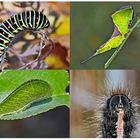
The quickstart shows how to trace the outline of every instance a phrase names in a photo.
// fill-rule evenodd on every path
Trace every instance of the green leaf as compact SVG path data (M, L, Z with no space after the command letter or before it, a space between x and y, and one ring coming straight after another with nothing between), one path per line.
M133 16L133 8L130 6L126 6L124 7L123 7L112 15L112 17L114 25L114 31L112 35L109 40L98 48L94 54L82 62L80 63L84 63L88 61L94 57L95 56L110 50L114 48L116 48L120 46L123 42L125 40L125 36L129 31L129 25L132 20Z
M41 71L33 70L20 71L16 70L15 71L11 70L13 71L5 71L0 74L0 119L3 120L7 120L20 119L28 117L42 113L59 106L65 105L69 107L69 96L66 92L65 90L68 85L68 75L67 71L63 70L39 70Z

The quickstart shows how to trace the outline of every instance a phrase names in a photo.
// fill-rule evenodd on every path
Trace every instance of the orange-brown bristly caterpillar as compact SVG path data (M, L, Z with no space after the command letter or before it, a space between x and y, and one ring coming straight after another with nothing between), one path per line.
M114 89L110 91L110 95L105 102L101 112L102 112L101 116L102 118L101 125L102 137L107 138L127 138L134 137L132 136L135 129L137 113L136 114L136 109L137 105L133 96L132 98L130 91L124 89L118 88L119 89Z

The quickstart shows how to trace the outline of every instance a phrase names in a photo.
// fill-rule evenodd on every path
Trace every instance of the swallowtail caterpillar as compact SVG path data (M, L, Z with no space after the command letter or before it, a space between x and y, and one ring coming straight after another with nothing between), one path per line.
M41 12L35 11L36 10L33 10L29 11L25 11L12 16L8 19L3 22L0 26L0 63L1 65L4 60L5 53L6 53L9 46L8 46L12 40L15 36L17 34L21 31L25 30L29 30L38 31L42 29L47 28L50 26L50 23L46 16ZM46 37L52 46L52 41L45 36Z
M34 80L30 80L22 84L18 87L8 96L0 103L0 117L7 115L9 115L21 112L30 107L32 104L46 99L46 100L50 100L52 95L52 89L50 85L45 81L37 79L32 79Z
M119 46L122 44L125 39L126 34L128 34L130 30L129 25L130 27L131 20L132 22L134 11L133 13L133 8L130 6L125 6L123 7L119 10L115 12L112 16L112 18L114 25L114 31L112 35L109 40L98 48L95 52L95 53L85 60L80 63L84 63L90 60L95 56L101 54L114 48L120 47Z

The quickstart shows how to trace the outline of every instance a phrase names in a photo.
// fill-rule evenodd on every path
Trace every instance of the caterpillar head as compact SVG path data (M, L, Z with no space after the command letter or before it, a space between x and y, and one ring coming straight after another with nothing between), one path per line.
M123 95L114 95L109 98L107 102L107 108L108 110L118 112L123 110L124 111L130 110L132 107L132 103L130 99L125 95L121 94Z

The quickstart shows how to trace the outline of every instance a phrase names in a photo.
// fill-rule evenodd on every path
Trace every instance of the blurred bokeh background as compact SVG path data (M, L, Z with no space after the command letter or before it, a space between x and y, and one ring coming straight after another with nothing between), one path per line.
M71 92L71 96L70 117L70 137L87 137L91 138L98 137L100 132L100 124L98 118L99 113L100 111L99 107L104 105L99 103L99 99L100 99L107 101L103 97L107 94L109 98L109 91L113 88L118 88L118 86L122 87L124 89L130 89L130 91L132 91L131 95L135 97L138 101L138 106L140 103L140 75L140 71L130 70L71 70L71 88L70 86ZM137 126L140 126L139 123L139 118L138 120L138 124L137 124L134 137L140 137L139 132L140 128ZM140 114L140 108L138 108L138 112L136 113Z
M112 20L111 15L120 8L120 7L129 5L133 6L134 10L134 14L136 15L136 13L140 11L140 3L138 2L81 2L83 3L78 2L75 2L71 3L71 68L76 69L93 69L91 68L97 69L101 69L103 68L105 63L110 57L115 50L115 49L95 57L90 61L84 64L80 64L81 61L92 55L97 48L104 43L110 38L113 31L114 26ZM140 57L140 38L139 40L140 34L140 28L136 28L129 38L121 51L111 64L109 68L114 69L129 69L127 68L139 69L140 67L139 63Z
M69 110L67 107L63 106L62 107L58 107L45 113L32 117L20 120L10 121L0 121L0 138L64 138L69 137Z
M51 52L49 56L46 55L49 50L51 46L49 42L45 39L45 46L43 50L42 51L40 63L41 63L40 69L68 69L69 67L69 60L70 40L69 36L70 32L70 3L68 2L42 2L38 1L34 2L6 2L2 1L4 2L0 2L0 23L4 22L6 20L11 17L11 16L24 11L31 10L42 11L46 15L50 22L50 27L46 29L43 29L42 33L47 33L49 37L53 41L55 45L55 49ZM22 32L18 33L12 41L10 46L13 46L9 50L6 55L6 60L4 64L4 67L8 69L15 69L19 68L32 61L36 59L39 49L41 40L41 36L37 33L32 31L27 30ZM38 64L34 63L33 65L29 65L26 69L38 69L36 65Z

